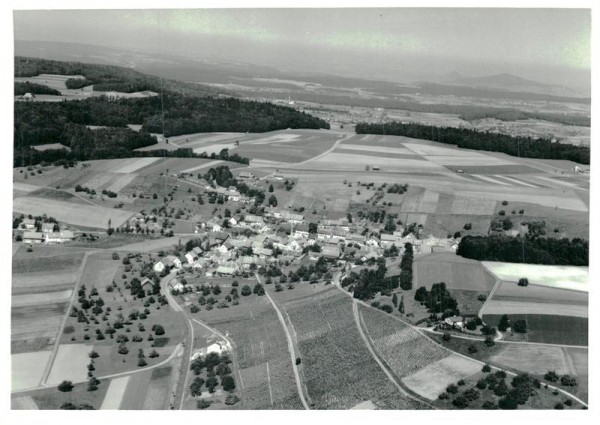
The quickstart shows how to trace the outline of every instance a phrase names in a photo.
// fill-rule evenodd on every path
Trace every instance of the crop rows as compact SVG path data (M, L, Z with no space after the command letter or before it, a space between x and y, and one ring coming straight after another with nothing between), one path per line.
M361 318L377 350L393 371L398 377L402 378L412 374L434 362L447 357L449 353L409 326L379 311L363 306L359 306Z
M460 196L455 196L452 208L452 214L477 215L492 215L494 212L496 201L492 199L484 199Z
M413 401L404 397L385 375L365 346L356 327L352 311L352 300L341 293L332 293L338 289L333 289L324 297L316 296L301 303L294 303L286 309L297 333L302 361L304 376L309 396L316 409L348 409L366 400L372 400L379 408L409 409L417 407ZM330 330L310 338L305 337L313 329L324 325Z

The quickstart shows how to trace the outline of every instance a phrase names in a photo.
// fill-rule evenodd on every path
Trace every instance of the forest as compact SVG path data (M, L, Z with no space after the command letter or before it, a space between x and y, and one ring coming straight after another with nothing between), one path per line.
M385 123L385 125L378 123L367 123L363 122L356 125L356 134L382 134L403 136L418 139L423 139L456 146L462 148L506 153L510 155L531 158L569 160L583 164L590 164L590 148L586 146L576 146L552 141L548 139L533 139L529 137L514 137L502 134L450 127L434 127L426 125L412 123L406 124L398 122Z
M34 83L26 82L14 82L14 92L15 96L21 96L27 93L37 94L52 95L61 95L60 91L56 90L44 85Z
M465 236L460 241L457 254L464 257L481 261L499 261L504 262L555 265L588 266L589 262L589 242L579 238L570 239L564 239L533 237L481 236Z

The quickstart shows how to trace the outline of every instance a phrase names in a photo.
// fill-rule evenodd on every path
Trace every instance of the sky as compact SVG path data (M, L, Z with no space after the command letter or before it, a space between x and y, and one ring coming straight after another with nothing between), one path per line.
M167 53L203 59L236 60L286 69L373 76L389 79L422 75L442 75L454 71L467 75L482 75L509 72L539 81L570 85L589 79L590 63L591 12L585 9L428 9L409 8L366 9L235 9L14 11L14 32L16 40L37 40L67 42L138 49L148 52Z

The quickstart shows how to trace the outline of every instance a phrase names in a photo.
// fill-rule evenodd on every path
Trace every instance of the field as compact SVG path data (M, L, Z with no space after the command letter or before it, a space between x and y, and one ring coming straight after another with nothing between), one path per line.
M68 223L76 226L80 226L105 229L110 219L113 226L118 226L134 214L132 212L88 204L75 204L67 202L33 197L19 197L14 199L13 206L13 210L25 214L41 215L46 214L53 217L62 222Z
M540 315L546 315L550 311L552 315L577 317L587 319L588 315L588 309L587 305L579 305L555 303L544 303L520 301L499 301L492 299L485 307L483 314L490 315L512 314L521 315L525 314Z
M588 306L588 292L563 289L546 286L536 285L531 284L526 287L519 286L514 282L507 282L503 281L495 291L493 301L514 301L544 303L558 303L568 305L577 305Z
M54 252L46 247L36 247L34 252L28 253L23 249L18 251L12 261L13 265L11 324L11 352L14 354L31 352L49 348L55 341L73 289L81 273L83 253L71 253L69 249L57 248Z
M444 253L440 254L433 254L416 257L413 267L415 269L414 276L414 288L424 286L430 289L433 283L446 282L448 289L480 291L490 291L495 283L495 279L478 261L465 259L454 254Z
M308 297L284 303L283 308L292 325L294 337L297 341L302 360L302 373L312 405L318 409L349 409L368 399L379 408L396 409L406 409L421 407L401 393L389 380L373 358L362 340L355 323L352 311L352 300L335 288L330 288L313 297Z
M108 386L107 391L101 406L100 409L105 410L118 410L121 405L121 401L125 392L130 376L123 376L125 377L115 378L111 380Z
M481 365L478 363L455 354L449 356L430 364L417 372L404 378L403 381L409 388L421 396L430 400L435 400L446 388L450 384L469 377L475 374L481 370Z
M37 387L40 383L42 377L47 363L50 357L50 351L39 351L37 352L32 352L16 354L12 354L11 359L11 387L12 391Z
M208 311L204 310L198 313L197 317L228 336L235 343L234 351L240 371L241 380L238 384L244 409L301 409L302 405L297 391L285 334L274 309L266 297L252 297L242 298L238 307Z
M60 344L58 351L47 380L47 385L57 385L64 380L71 380L73 383L87 381L87 365L89 361L88 353L94 348L90 345L78 344Z
M512 263L492 262L484 261L482 263L488 270L499 278L506 281L517 282L520 278L524 277L528 278L530 284L588 292L588 267L570 266L554 266Z
M544 312L552 314L543 314L534 312L530 313L511 314L510 312L502 312L508 314L510 320L516 320L523 319L527 321L528 329L528 333L524 334L514 334L515 338L522 341L551 344L559 344L583 346L588 346L588 317L571 317L556 314L556 310L549 308ZM496 326L501 316L500 312L495 314L484 314L483 320L493 326Z

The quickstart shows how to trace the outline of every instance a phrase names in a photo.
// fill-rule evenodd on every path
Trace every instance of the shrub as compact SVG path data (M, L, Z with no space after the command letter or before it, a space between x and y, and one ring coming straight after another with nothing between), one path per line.
M450 394L456 394L458 392L458 388L455 384L451 384L446 388L446 392Z
M559 410L563 410L564 408L564 407L563 403L559 402L555 404L554 409Z
M559 375L554 371L549 371L544 375L544 379L550 382L558 382L559 378Z
M482 372L487 373L491 372L491 366L487 364L485 364L482 369Z
M477 353L478 351L477 347L472 343L468 346L468 352L471 354Z
M569 375L563 375L560 380L561 384L564 386L577 386L577 383L576 378L572 377Z
M69 392L73 390L74 386L72 383L72 381L67 380L63 380L58 386L58 390L62 392Z

